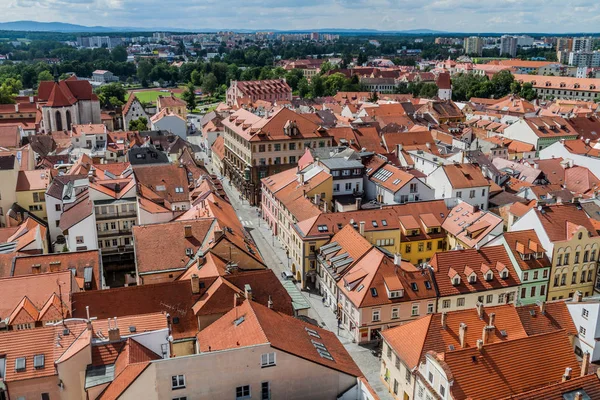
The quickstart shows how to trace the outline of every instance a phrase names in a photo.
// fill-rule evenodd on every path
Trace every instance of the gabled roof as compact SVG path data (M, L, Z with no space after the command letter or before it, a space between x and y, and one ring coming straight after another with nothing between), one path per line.
M503 245L480 248L478 249L454 250L436 253L431 261L431 265L434 270L434 276L441 297L480 292L488 290L519 286L521 282ZM448 271L452 268L460 275L460 284L454 285L448 275ZM477 276L476 282L470 283L465 272L466 267L472 270ZM489 281L485 279L482 269L485 264L493 273L493 279ZM505 267L509 270L508 278L503 279L500 274Z
M597 374L586 375L586 376L573 378L564 382L558 382L522 393L518 395L513 395L502 400L536 400L540 399L549 400L561 400L574 399L577 393L581 393L584 400L600 398L600 379Z
M525 271L540 268L552 267L552 263L548 258L534 229L530 230L505 232L503 236L507 243L522 271ZM543 253L543 255L540 259L535 257L536 254ZM526 254L528 259L523 259L522 255Z
M137 183L142 186L150 192L152 197L170 202L184 202L189 201L189 186L186 169L175 165L149 165L145 166L138 166L134 168L134 172Z
M563 329L568 335L577 335L578 331L569 312L567 305L564 301L554 301L550 302L545 302L542 308L535 304L517 307L518 316L528 335L534 335L547 333Z
M584 211L575 204L556 204L558 205L544 206L542 210L536 209L534 210L551 242L570 240L575 233L580 227L584 227L592 238L598 235L595 230Z
M454 207L448 214L442 225L442 228L458 239L465 245L471 247L476 247L476 244L487 238L487 236L503 223L502 218L490 212L484 211L466 202L461 202Z
M444 354L444 360L439 362L447 367L453 377L453 384L449 389L453 399L460 400L472 399L487 400L493 400L517 394L553 383L560 382L566 367L570 367L572 376L580 376L580 367L570 342L563 330L551 333L484 345L482 352L476 348L469 348Z
M334 333L292 317L275 311L252 301L245 301L213 323L197 335L198 345L201 352L227 350L261 344L269 344L274 348L292 355L358 378L363 375L358 367ZM331 359L323 357L313 341L320 343L326 350ZM309 335L309 331L315 332L317 336Z
M490 314L494 314L494 329L489 332L488 343L494 343L526 337L527 334L520 321L515 307L511 305L501 305L483 308L483 318L479 317L477 309L473 308L465 310L446 312L446 327L442 327L442 313L431 314L417 320L383 331L382 335L387 342L407 365L411 369L418 367L419 363L424 361L428 351L434 351L439 354L462 350L459 337L460 325L464 323L467 327L465 334L465 348L471 348L476 347L476 341L482 338L482 329L490 324Z
M467 189L483 187L489 187L490 183L486 180L478 166L473 164L450 164L441 166L447 177L450 183L454 189Z

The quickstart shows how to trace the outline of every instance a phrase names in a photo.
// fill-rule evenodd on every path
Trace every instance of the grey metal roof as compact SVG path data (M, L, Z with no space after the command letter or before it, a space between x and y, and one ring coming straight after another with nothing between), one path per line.
M329 158L327 159L323 159L319 161L330 169L358 168L364 168L363 164L357 160L353 160L342 158Z
M312 308L308 302L293 282L289 281L285 281L281 283L290 296L292 300L292 305L295 311L307 309Z
M114 379L114 372L115 368L114 363L113 365L101 366L92 366L88 367L86 371L85 384L85 389L99 385L112 382Z

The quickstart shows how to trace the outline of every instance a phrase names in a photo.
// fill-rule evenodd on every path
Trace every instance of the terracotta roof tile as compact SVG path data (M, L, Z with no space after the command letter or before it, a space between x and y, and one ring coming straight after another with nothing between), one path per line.
M548 258L535 231L531 230L505 232L503 236L512 252L520 267L524 271L533 269L551 267L552 263ZM541 258L535 258L535 253L544 253ZM527 254L530 259L526 260L520 254Z
M595 374L580 377L576 377L564 382L555 383L516 395L505 398L504 400L537 400L541 399L548 400L564 400L573 396L579 392L584 394L584 398L595 399L600 398L600 378Z
M565 301L556 301L554 302L546 302L543 306L543 313L539 305L528 305L517 307L518 315L528 335L534 335L552 332L557 330L564 329L568 335L577 335L578 331L572 319Z
M570 240L575 231L581 226L585 228L593 237L598 236L595 230L584 211L573 204L563 204L543 207L542 211L535 209L534 211L537 215L547 235L552 242Z

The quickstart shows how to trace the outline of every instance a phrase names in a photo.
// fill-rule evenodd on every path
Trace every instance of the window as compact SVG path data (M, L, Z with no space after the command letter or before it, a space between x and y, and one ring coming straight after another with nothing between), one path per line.
M37 354L39 355L34 355L34 368L36 369L40 369L44 367L45 365L45 355L43 354Z
M395 378L394 380L393 387L393 391L396 396L398 394L398 390L399 384L397 380Z
M457 191L456 193L456 197L458 198L462 198L462 193L461 191Z
M528 272L524 272L523 277L523 281L527 281L529 277L529 273Z
M451 304L451 300L443 300L442 304L442 308L447 309L445 308L450 308Z
M274 151L279 152L277 151L281 151L281 144L274 144Z
M392 356L392 350L389 344L387 346L387 358L391 360Z
M405 253L410 253L411 251L411 246L410 244L406 244L405 247Z
M423 242L419 242L421 243L418 243L418 250L419 252L423 252L424 250L424 246Z
M530 293L531 297L535 297L536 293L536 287L534 286L532 287L531 288Z
M24 357L20 357L15 360L15 371L17 372L21 372L26 370L26 358Z
M61 204L56 204L55 207L55 211L60 212L61 210Z
M431 242L427 242L426 247L427 251L431 251L432 249L432 244Z
M576 284L577 278L577 271L574 271L572 274L572 279L571 284Z
M587 279L589 281L587 282L592 282L592 269L589 269L588 272L587 276L588 275Z
M458 298L457 301L457 307L463 307L465 304L465 298Z
M583 308L582 311L582 317L586 319L587 319L589 315L589 311L587 309Z
M562 265L562 255L559 254L557 258L556 265L558 266Z
M174 400L187 400L187 396L180 396L182 397L178 397L171 399Z
M268 400L271 398L270 393L270 386L269 382L262 382L261 385L261 400Z
M333 191L335 192L339 192L340 188L340 185L338 184L334 184L333 187Z
M76 236L76 243L78 244L82 244L84 243L84 239L83 236Z
M418 187L417 183L411 183L409 189L410 193L417 193L418 189Z
M561 282L560 285L562 286L566 285L566 274L562 274L561 278Z
M586 329L582 326L580 326L579 331L582 336L585 336L586 332Z
M570 254L569 253L565 253L564 256L564 264L562 265L568 265L569 263L569 258Z
M289 150L296 150L296 143L289 143Z
M351 174L351 170L342 170L342 176L350 176Z
M493 302L493 295L491 294L489 295L487 295L486 298L486 304L489 304Z
M524 287L522 288L521 289L521 298L526 298L526 288Z
M172 389L178 389L185 388L185 376L183 375L174 375L176 376L172 376Z
M427 308L427 312L428 314L432 314L434 311L434 304L432 303L428 303Z
M575 255L574 261L575 263L579 263L580 253L581 252L576 252Z
M250 398L250 385L245 385L236 388L236 399L241 399Z
M590 258L590 261L595 261L596 257L596 250L592 250Z
M589 256L589 252L587 249L584 253L583 260L583 262L588 262Z
M540 296L545 296L546 294L546 285L542 285L540 288Z
M290 156L289 159L289 163L291 164L295 164L296 162L296 156Z
M276 365L275 357L275 352L270 352L272 353L266 353L261 355L261 368L269 367L272 366Z
M445 396L445 387L441 385L440 384L440 389L439 391L442 398Z
M428 379L430 383L433 383L433 374L434 373L430 372L428 374Z
M372 320L373 322L377 322L380 321L380 310L373 310L372 313Z
M443 249L443 240L439 240L437 243L437 248L438 250Z
M419 305L417 302L416 304L412 304L411 315L414 316L418 316L419 314Z
M399 318L399 309L397 308L393 308L392 310L391 317L392 319L396 319Z
M537 280L539 275L539 271L534 271L533 278L535 280Z
M346 183L345 186L345 190L347 191L352 189L352 183Z
M469 197L470 198L474 198L475 196L475 190L470 190Z

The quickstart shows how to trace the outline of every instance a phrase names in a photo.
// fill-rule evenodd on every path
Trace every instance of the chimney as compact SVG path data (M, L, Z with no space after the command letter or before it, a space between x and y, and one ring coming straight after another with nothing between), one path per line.
M574 303L578 303L582 301L583 295L581 291L576 291L573 296L573 301Z
M562 382L565 382L571 379L571 373L572 369L570 367L566 367L568 368L565 368L565 372L562 377Z
M465 346L467 326L465 323L461 323L459 329L459 340L461 348L464 348Z
M245 294L245 298L248 300L252 300L252 290L250 285L249 284L245 284L244 289Z
M483 348L484 342L483 344L483 340L479 339L476 342L477 349L481 352Z
M193 274L191 277L191 286L192 294L199 294L200 292L200 282L199 278L197 274Z
M545 301L541 301L539 305L540 311L541 314L545 314L546 303Z
M359 210L360 210L361 206L361 202L362 202L361 198L356 198L355 202L356 206L356 209Z
M86 316L87 322L86 320L87 329L92 330L92 325L90 317L89 306L86 306Z
M576 392L576 393L573 399L576 400L583 400L583 396L581 392Z
M323 200L323 212L326 213L328 212L328 202L325 200Z
M488 326L494 327L495 325L495 313L490 313L489 316L489 321Z
M396 266L400 266L401 264L401 255L399 253L395 253L394 256L394 263Z
M442 329L446 329L447 319L447 312L442 312L441 317L441 325Z
M587 350L583 355L581 369L581 375L582 377L588 374L589 372L590 358L590 354Z
M489 340L489 326L484 326L483 329L482 335L482 339L477 341L480 342L483 344L481 345L488 344Z
M360 221L359 224L359 232L361 236L364 236L365 234L365 221Z
M269 294L268 302L267 304L269 309L272 309L273 307L273 302L270 295Z
M479 319L483 319L484 309L483 303L479 302L476 304L477 312Z
M190 225L185 225L184 228L184 236L185 238L189 238L193 236L192 233L192 226Z
M17 112L18 114L19 110L19 103L15 103L15 112Z
M109 341L117 341L121 340L120 331L117 324L117 319L115 316L114 321L114 326L110 328L110 319L109 317L109 322L108 335Z

